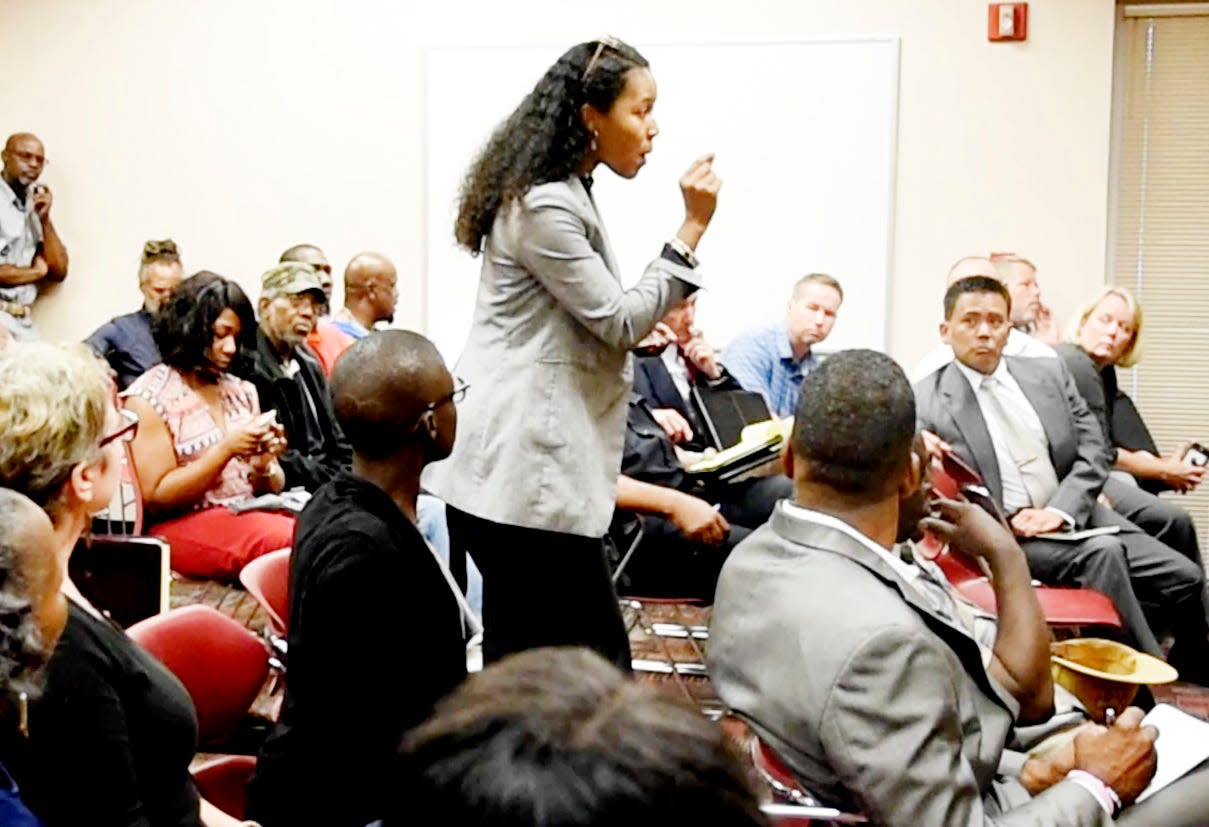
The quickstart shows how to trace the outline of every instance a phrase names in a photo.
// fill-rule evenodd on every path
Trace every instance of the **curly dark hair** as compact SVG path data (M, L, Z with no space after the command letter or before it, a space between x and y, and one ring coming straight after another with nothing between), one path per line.
M53 641L44 641L34 614L33 596L29 593L32 585L26 576L25 552L14 544L22 541L26 521L23 509L36 507L29 500L9 489L0 488L0 707L15 704L19 695L24 694L31 700L39 697L43 670L53 650Z
M184 373L213 371L214 367L207 355L214 341L213 326L224 309L231 309L241 321L240 349L228 372L240 375L246 375L245 361L255 349L257 324L252 304L237 283L209 271L200 271L181 282L153 321L153 336L160 351L163 363Z
M840 351L827 358L804 379L795 411L791 446L795 463L801 463L809 479L848 494L853 501L871 501L884 495L887 486L895 484L909 461L916 429L915 395L902 369L889 356L872 350Z
M506 658L471 676L439 703L433 715L403 737L395 767L394 790L384 809L383 827L414 824L416 812L440 812L449 823L473 827L546 827L552 825L710 823L727 827L765 827L750 774L721 729L666 688L631 680L597 654L584 648L536 648Z
M624 88L626 75L631 69L648 67L648 61L631 46L611 38L578 44L563 54L548 70L521 104L495 131L469 169L462 184L455 228L456 241L474 255L478 255L499 211L521 197L533 186L566 179L580 167L591 137L583 123L580 108L586 103L607 114Z

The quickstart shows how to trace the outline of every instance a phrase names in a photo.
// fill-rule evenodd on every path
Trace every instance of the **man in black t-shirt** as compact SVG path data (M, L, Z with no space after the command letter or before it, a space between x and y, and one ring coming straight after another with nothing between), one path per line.
M317 491L299 517L291 565L288 626L289 666L281 718L262 750L249 794L249 815L268 827L302 824L360 827L383 816L392 764L401 735L429 715L436 701L460 682L466 674L465 640L478 626L442 560L428 547L416 526L416 501L423 467L450 454L457 428L456 403L466 390L451 377L434 345L419 334L391 329L360 340L342 356L331 378L335 413L354 450L351 472L339 471Z

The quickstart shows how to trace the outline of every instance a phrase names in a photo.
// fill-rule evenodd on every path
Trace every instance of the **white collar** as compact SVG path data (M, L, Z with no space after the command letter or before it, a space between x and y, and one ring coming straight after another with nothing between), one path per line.
M965 377L973 390L977 391L981 386L984 380L989 377L993 377L1003 384L1008 384L1011 379L1007 368L1005 359L1001 356L995 371L990 374L984 374L965 365L958 359L954 358L953 363Z
M877 555L885 562L901 577L908 582L913 581L919 574L917 567L903 560L890 550L883 547L846 522L827 514L803 507L787 499L783 501L783 506L789 516L837 530L855 540Z

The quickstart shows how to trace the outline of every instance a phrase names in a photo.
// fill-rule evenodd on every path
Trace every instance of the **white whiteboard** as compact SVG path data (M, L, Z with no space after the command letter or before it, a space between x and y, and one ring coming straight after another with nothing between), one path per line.
M781 320L794 280L816 270L836 276L845 288L845 301L825 350L858 346L885 349L887 334L887 297L892 253L899 51L897 37L871 39L693 45L634 44L648 59L659 90L655 111L660 131L644 169L630 182L599 166L594 194L622 270L623 283L630 286L682 222L683 208L677 181L694 158L715 151L715 169L724 181L717 212L697 251L708 290L699 299L698 324L716 346L724 346L736 332ZM471 321L481 262L457 248L452 237L457 191L470 162L496 125L512 111L569 44L556 46L440 48L427 53L427 225L426 330L452 365L462 350Z

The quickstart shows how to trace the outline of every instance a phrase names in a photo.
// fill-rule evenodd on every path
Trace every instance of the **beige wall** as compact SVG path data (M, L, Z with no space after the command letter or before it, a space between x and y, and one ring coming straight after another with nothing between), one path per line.
M991 249L1018 251L1036 259L1048 298L1063 317L1104 275L1114 12L1112 0L1035 0L1030 3L1030 40L1023 44L988 44L983 0L646 0L614 0L608 5L535 0L431 3L419 9L391 2L112 0L5 0L0 46L12 82L0 90L1 131L33 130L43 138L52 163L44 177L55 192L54 216L73 258L68 283L43 300L37 316L48 338L77 338L111 315L136 307L135 262L144 239L172 236L181 244L189 270L204 267L238 278L256 297L256 276L286 246L303 240L321 244L337 266L361 248L381 249L401 265L400 324L423 327L424 247L423 52L428 45L566 42L610 32L635 40L724 40L886 34L902 37L896 234L891 319L892 354L908 364L933 345L944 271L958 255Z

